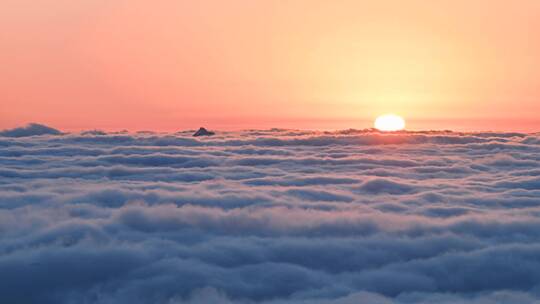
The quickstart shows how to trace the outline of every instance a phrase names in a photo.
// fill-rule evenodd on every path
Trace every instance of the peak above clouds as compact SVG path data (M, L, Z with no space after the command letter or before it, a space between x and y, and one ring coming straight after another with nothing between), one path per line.
M211 131L209 131L203 127L202 127L193 134L194 137L203 136L211 136L215 135L215 133Z
M505 133L410 132L383 133L372 130L348 130L342 133L274 129L222 132L201 141L189 132L166 134L149 132L129 133L86 132L65 134L48 127L31 127L2 131L0 141L0 297L1 303L392 303L534 303L539 300L540 280L540 138L537 134Z

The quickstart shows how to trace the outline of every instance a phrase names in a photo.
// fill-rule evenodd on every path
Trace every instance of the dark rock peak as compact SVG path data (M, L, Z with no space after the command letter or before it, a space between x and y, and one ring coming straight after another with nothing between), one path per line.
M193 134L193 136L197 137L198 136L210 136L215 135L215 132L209 131L203 127L200 128L200 129Z

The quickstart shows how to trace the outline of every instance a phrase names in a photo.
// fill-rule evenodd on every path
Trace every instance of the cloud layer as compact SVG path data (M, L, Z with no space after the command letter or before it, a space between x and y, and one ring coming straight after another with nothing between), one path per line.
M0 303L436 303L539 303L540 291L540 134L508 133L405 132L384 134L373 131L311 132L279 129L221 133L209 138L192 138L190 131L172 134L87 132L65 135L48 127L36 126L0 132Z
M57 135L61 134L61 132L53 128L41 124L31 123L26 126L0 131L0 136L9 137L25 137L30 136L47 135Z

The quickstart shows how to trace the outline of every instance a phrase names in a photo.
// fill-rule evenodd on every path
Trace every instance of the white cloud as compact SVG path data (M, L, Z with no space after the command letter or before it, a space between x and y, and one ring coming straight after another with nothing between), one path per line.
M210 138L193 139L190 133L160 134L156 133L116 134L95 131L72 134L30 131L36 128L24 128L16 132L0 133L0 282L0 302L5 303L429 303L534 303L540 297L540 136L535 134L499 133L406 132L387 134L372 131L316 132L273 130L219 133Z

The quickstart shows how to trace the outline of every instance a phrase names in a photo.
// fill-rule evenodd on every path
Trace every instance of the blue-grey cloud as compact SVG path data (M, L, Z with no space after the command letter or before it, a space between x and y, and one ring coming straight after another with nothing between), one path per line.
M540 294L540 134L505 133L409 132L383 133L372 130L324 132L275 129L217 133L210 138L192 138L192 132L167 133L141 132L137 133L92 131L68 134L38 124L0 132L0 303L276 303L539 303Z
M47 135L58 135L62 133L56 129L40 124L35 123L31 123L26 126L0 131L0 136L11 137L24 137L28 136Z

